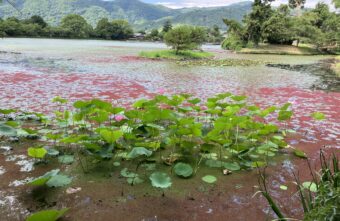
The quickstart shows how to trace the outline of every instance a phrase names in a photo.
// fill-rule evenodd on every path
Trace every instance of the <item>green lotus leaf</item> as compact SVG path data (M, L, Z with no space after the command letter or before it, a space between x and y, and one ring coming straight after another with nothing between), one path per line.
M44 158L47 153L47 150L45 148L41 147L30 147L32 148L28 148L28 156L35 158L39 158L40 159Z
M74 156L72 155L63 155L58 157L58 161L63 164L72 164L74 161Z
M227 162L223 164L224 168L225 168L232 171L236 171L241 169L239 164L237 162L229 163Z
M47 186L50 187L62 187L67 185L71 183L72 179L72 178L69 177L64 175L54 175L56 176L52 176L46 183Z
M69 209L67 208L60 210L46 210L35 213L27 218L26 221L55 221L62 217Z
M127 170L129 169L125 168L123 169L122 169L120 173L121 175L122 176L126 178L133 178L139 175L137 174L129 171Z
M216 182L217 180L218 179L214 176L210 175L205 175L207 176L202 177L202 180L207 183L211 184Z
M186 178L191 176L193 174L193 170L191 166L188 164L182 163L178 163L174 166L174 170L175 172L178 176Z
M35 186L41 186L46 184L49 180L52 177L58 174L61 171L58 169L54 170L53 170L46 173L44 175L37 178L29 182L28 184Z
M316 183L312 182L304 182L303 184L302 182L302 187L311 191L311 192L315 192L313 193L317 192L318 188Z
M0 123L0 136L17 136L17 130L14 128L10 126Z
M165 188L169 188L172 184L171 179L166 173L159 172L155 172L153 173L152 173L150 177L149 177L151 181L153 187L165 189Z
M137 147L133 148L131 152L128 154L128 158L129 158L133 159L138 157L140 156L144 156L148 157L151 156L153 152L143 147Z

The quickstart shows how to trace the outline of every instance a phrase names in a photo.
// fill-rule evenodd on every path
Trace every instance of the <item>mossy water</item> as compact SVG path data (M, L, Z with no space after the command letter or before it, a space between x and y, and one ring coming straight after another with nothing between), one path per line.
M2 50L15 53L1 54L1 70L0 92L5 95L1 97L1 108L16 108L49 113L57 106L50 101L57 95L68 98L72 101L97 97L121 105L129 105L139 98L152 98L161 91L170 94L185 92L204 98L228 91L238 94L248 95L250 102L266 107L291 102L295 114L289 126L298 132L287 139L289 144L304 151L311 160L317 159L319 149L324 146L331 152L339 146L339 92L328 93L320 90L311 90L312 85L321 79L305 70L298 71L267 67L263 64L246 67L238 67L180 66L174 62L162 61L152 61L138 58L138 52L145 50L157 50L165 48L160 44L96 41L80 41L17 39L6 39L0 42ZM65 194L65 188L49 192L48 203L33 202L30 197L31 187L21 186L9 186L12 182L37 177L53 169L54 164L40 165L30 172L20 172L20 166L0 154L0 160L5 172L1 177L1 193L7 206L13 201L13 208L17 208L25 214L54 206L59 208L77 206L66 215L66 220L100 219L153 220L189 220L222 220L228 217L246 220L250 217L263 221L268 217L274 217L264 199L260 197L251 198L256 191L257 179L256 171L243 171L225 175L219 170L202 167L195 176L188 181L171 175L173 186L164 192L152 188L148 179L144 184L132 186L126 184L126 178L120 177L120 172L126 165L115 167L112 162L108 165L111 170L108 174L105 164L99 166L101 173L97 174L90 173L84 175L79 167L75 168L79 174L70 186L83 189L75 194ZM303 180L309 180L308 175L303 173L307 167L302 159L295 157L291 154L280 153L284 159L275 159L271 165L270 180L274 198L279 199L283 205L288 205L292 215L301 216L303 210L297 205L291 204L290 194L295 191L294 185L285 183L292 178L292 170L299 170ZM231 58L236 59L259 60L263 62L290 64L313 64L327 56L287 56L245 55L231 54L214 47L204 49L211 52L219 59ZM31 143L2 143L1 146L12 146L14 155L27 155L26 151ZM314 122L308 115L316 111L326 113L327 119L323 122ZM7 220L21 220L25 216L20 217L0 207ZM201 178L207 175L217 176L217 182L213 184L204 183ZM73 166L64 165L66 176L73 173ZM280 190L279 184L288 185L288 192ZM171 173L165 165L161 171ZM27 205L35 205L27 211ZM123 183L127 188L122 191Z

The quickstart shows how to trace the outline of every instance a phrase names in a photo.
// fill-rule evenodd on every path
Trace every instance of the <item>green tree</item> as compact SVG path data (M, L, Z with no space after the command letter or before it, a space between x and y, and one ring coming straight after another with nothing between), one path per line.
M99 20L95 29L95 32L98 37L105 39L111 39L111 24L107 18L101 18L103 19Z
M127 21L123 20L114 20L111 22L112 28L111 39L116 40L122 40L130 38L133 34L133 30L131 26Z
M294 35L291 30L292 28L292 21L290 16L289 15L289 9L287 5L281 5L278 9L274 11L272 16L266 21L265 21L263 25L262 38L268 41L268 43L275 44L287 44L291 45L292 44L294 39Z
M166 33L172 29L172 24L171 20L168 20L164 23L162 31L164 33Z
M127 21L123 20L114 20L110 22L107 18L104 18L99 21L95 30L97 36L105 39L120 40L126 39L130 38L133 34L133 30L129 23Z
M332 1L335 7L336 8L340 8L340 0L334 0Z
M36 24L43 28L47 27L48 25L41 16L36 15L32 16L29 20L28 18L27 22L32 24Z
M177 55L181 50L185 50L196 49L200 48L202 44L206 41L207 37L207 35L205 29L200 27L195 27L184 25L186 26L179 26L171 30L164 35L164 40L167 45L172 47L176 52Z
M247 15L244 22L246 23L246 29L248 40L252 42L256 45L258 45L261 40L263 29L263 25L271 16L273 12L270 3L275 0L255 0L253 6L252 5L252 10L249 15Z
M151 32L146 35L146 39L153 41L157 41L160 40L160 33L158 29L152 29Z
M92 28L81 15L71 14L64 17L61 22L61 26L59 27L64 28L67 33L67 37L74 38L88 38L90 35L92 31Z

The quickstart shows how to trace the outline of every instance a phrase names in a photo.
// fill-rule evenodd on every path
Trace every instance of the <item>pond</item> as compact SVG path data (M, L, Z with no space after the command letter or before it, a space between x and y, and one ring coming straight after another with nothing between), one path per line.
M339 154L340 140L340 90L327 91L315 89L315 85L322 83L321 76L306 69L295 70L269 66L264 63L315 66L320 60L332 58L328 56L300 56L235 54L222 50L217 46L203 46L204 50L213 52L218 59L245 59L262 61L263 64L245 67L237 66L223 67L193 66L184 66L171 61L150 60L138 57L140 51L163 49L167 47L160 43L123 42L86 40L18 39L2 39L0 43L0 108L13 108L48 113L54 106L51 101L53 97L60 96L73 101L81 99L98 98L124 105L130 104L137 99L154 97L160 89L169 94L186 92L202 98L207 98L218 93L229 92L248 96L249 102L263 106L280 105L290 102L295 115L289 126L298 133L289 138L289 144L304 151L316 166L320 148ZM172 188L162 198L162 193L147 187L122 187L122 180L109 178L104 165L99 175L79 176L72 185L82 187L82 192L67 196L56 190L47 196L49 202L32 203L29 199L32 190L24 185L15 185L18 181L37 176L47 169L52 169L53 165L43 168L30 169L30 161L25 158L26 150L29 144L0 144L2 147L10 145L15 148L11 151L0 150L0 214L1 220L20 220L29 212L45 205L71 207L71 211L65 220L231 220L265 220L274 216L264 198L259 195L253 196L256 191L257 179L256 171L244 171L221 177L216 185L210 186L201 184L200 179L207 171L200 171L197 178L190 180L175 180ZM309 179L305 160L295 158L289 154L284 154L273 162L269 171L271 194L286 208L284 212L293 217L302 218L302 209L298 204L294 186L290 181L293 181L293 171L300 171L301 179ZM321 123L314 123L309 116L316 111L324 113L327 119ZM289 191L279 190L280 183L289 186Z

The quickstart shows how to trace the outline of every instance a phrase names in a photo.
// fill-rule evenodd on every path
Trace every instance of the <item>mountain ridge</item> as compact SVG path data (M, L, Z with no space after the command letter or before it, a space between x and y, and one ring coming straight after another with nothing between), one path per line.
M163 25L164 21L170 19L175 24L187 24L211 27L216 24L221 28L225 28L223 23L222 18L234 19L240 21L246 13L250 11L252 2L243 2L221 7L195 8L172 9L161 5L145 3L138 0L117 0L113 1L95 0L18 0L14 3L21 13L18 12L9 5L5 3L0 6L0 17L6 18L13 16L20 18L27 18L33 15L38 15L44 18L50 25L57 25L66 14L77 14L81 15L94 27L101 18L118 19L123 19L127 20L137 29L146 29L159 28Z

